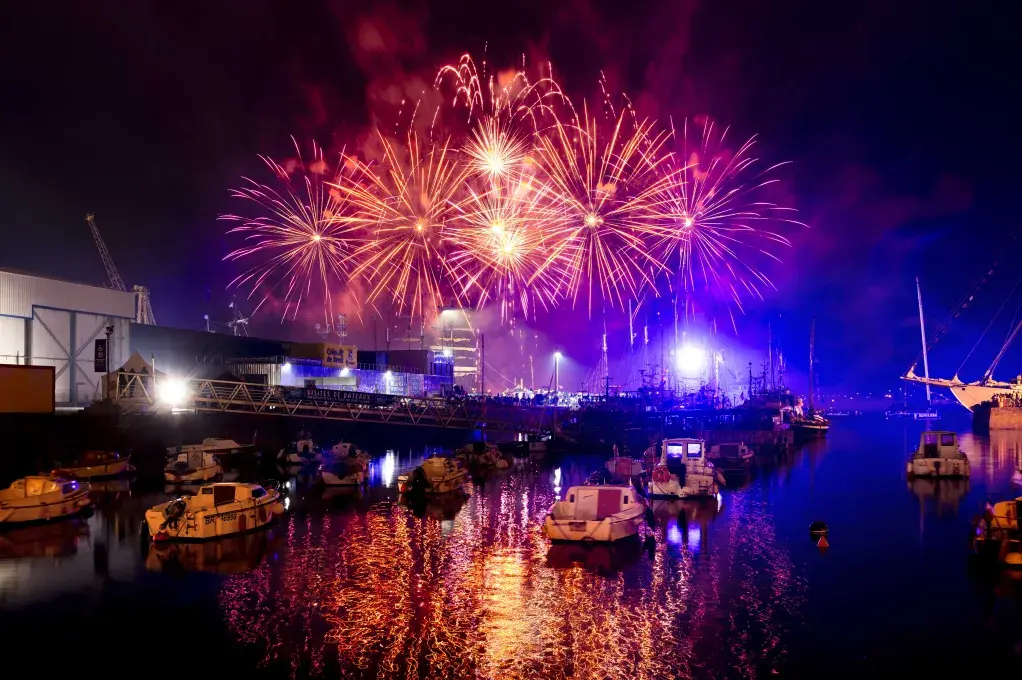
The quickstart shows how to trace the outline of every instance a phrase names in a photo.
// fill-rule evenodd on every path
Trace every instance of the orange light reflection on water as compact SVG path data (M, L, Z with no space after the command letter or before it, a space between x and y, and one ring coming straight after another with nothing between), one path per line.
M554 495L550 474L523 472L489 479L456 506L418 516L402 505L379 502L365 512L287 518L285 546L250 573L233 576L225 582L220 599L230 628L243 642L263 649L263 666L289 667L291 675L393 678L635 678L690 677L695 669L738 669L742 675L755 675L757 669L776 666L784 657L780 634L799 617L804 583L786 553L778 547L765 500L733 493L727 503L728 523L715 526L716 510L677 504L658 511L655 548L638 545L606 547L551 546L541 533L541 520ZM685 543L677 546L666 539L670 527Z

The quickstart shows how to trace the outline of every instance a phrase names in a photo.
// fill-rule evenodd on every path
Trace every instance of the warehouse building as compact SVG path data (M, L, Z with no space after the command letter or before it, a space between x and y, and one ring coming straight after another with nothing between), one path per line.
M57 406L85 406L102 397L102 377L107 360L112 368L120 366L129 356L130 325L135 316L136 294L0 268L0 363L43 366L53 366L55 374L55 402Z

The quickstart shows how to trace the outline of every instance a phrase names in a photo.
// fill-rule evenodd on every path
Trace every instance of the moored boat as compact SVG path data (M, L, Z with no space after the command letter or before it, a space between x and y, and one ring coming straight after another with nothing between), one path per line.
M267 526L277 515L284 513L284 505L275 485L265 484L227 483L216 483L202 486L195 495L180 497L153 507L146 511L145 518L150 535L155 541L172 540L204 540L242 533Z
M631 487L611 485L569 487L563 500L554 501L544 520L544 533L553 541L613 542L636 535L643 521L646 505Z
M330 449L330 458L334 460L339 460L348 458L357 459L363 462L367 467L371 461L371 457L369 453L359 448L354 444L349 442L339 442Z
M342 458L328 461L322 464L318 470L318 475L326 486L357 486L362 484L367 480L368 466L362 459L347 456Z
M249 445L241 444L232 439L214 438L206 438L199 444L190 444L171 447L167 447L168 455L174 456L183 453L189 453L193 451L197 451L205 453L209 453L220 456L250 453L254 451L254 445Z
M51 476L29 476L15 481L9 488L0 491L0 525L59 520L77 515L92 506L88 495L89 485L73 479Z
M920 437L920 444L907 464L907 473L909 477L970 477L970 463L968 457L959 447L956 433L948 431L928 431L922 433Z
M615 457L605 462L605 467L609 472L626 479L640 476L643 472L643 461L627 457Z
M486 442L475 442L459 449L455 453L455 457L461 459L468 465L484 467L489 467L494 466L500 468L504 468L508 467L508 463L502 456L497 446Z
M410 494L418 493L433 494L444 494L460 489L469 472L459 459L435 456L424 460L421 465L398 477L398 488L401 493Z
M62 466L52 471L52 475L60 477L71 477L79 479L94 479L119 476L134 472L134 467L130 465L130 456L122 457L117 452L95 451L85 451L72 465Z
M742 442L714 444L710 449L707 456L715 465L723 470L744 470L750 468L754 462L754 452Z
M988 504L984 512L978 519L974 520L974 547L979 551L988 546L994 546L1007 552L1013 543L1017 551L1019 540L1019 517L1022 512L1022 496L1013 500L1002 501L992 505Z
M281 450L278 454L278 459L288 464L297 465L309 465L323 462L324 458L322 451L310 438L304 438L297 441Z
M222 474L223 470L218 459L211 454L198 451L179 454L176 459L166 466L164 475L166 481L175 484L187 484L208 481Z
M704 441L695 439L679 438L663 440L660 461L654 468L647 489L649 496L653 498L684 498L715 497L724 481L723 477L706 458L706 446Z

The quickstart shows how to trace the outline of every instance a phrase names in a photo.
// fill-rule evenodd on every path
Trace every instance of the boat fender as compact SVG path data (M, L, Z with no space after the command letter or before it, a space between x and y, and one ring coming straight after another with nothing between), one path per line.
M815 521L810 524L809 533L813 536L825 536L829 535L829 527L824 521Z

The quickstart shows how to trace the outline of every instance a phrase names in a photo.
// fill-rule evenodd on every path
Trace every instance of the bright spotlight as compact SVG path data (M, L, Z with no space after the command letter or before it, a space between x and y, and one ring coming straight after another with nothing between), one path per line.
M290 362L285 362L282 366L282 370L289 370L291 369L291 365Z
M686 375L693 376L701 371L706 363L706 353L702 348L692 345L685 345L678 350L676 354L676 365L679 371Z
M346 367L345 367L341 369L340 374L341 377L348 377L350 373L350 370Z
M393 372L391 370L387 370L384 374L384 377L388 379L389 379L393 376Z
M449 348L444 348L442 353L444 357L452 357L453 355L453 350Z
M159 391L159 399L164 403L173 407L179 406L185 402L187 398L187 387L185 382L179 379L167 378L162 381Z
M555 360L559 361L563 358L563 354L558 351L554 353L554 356Z

